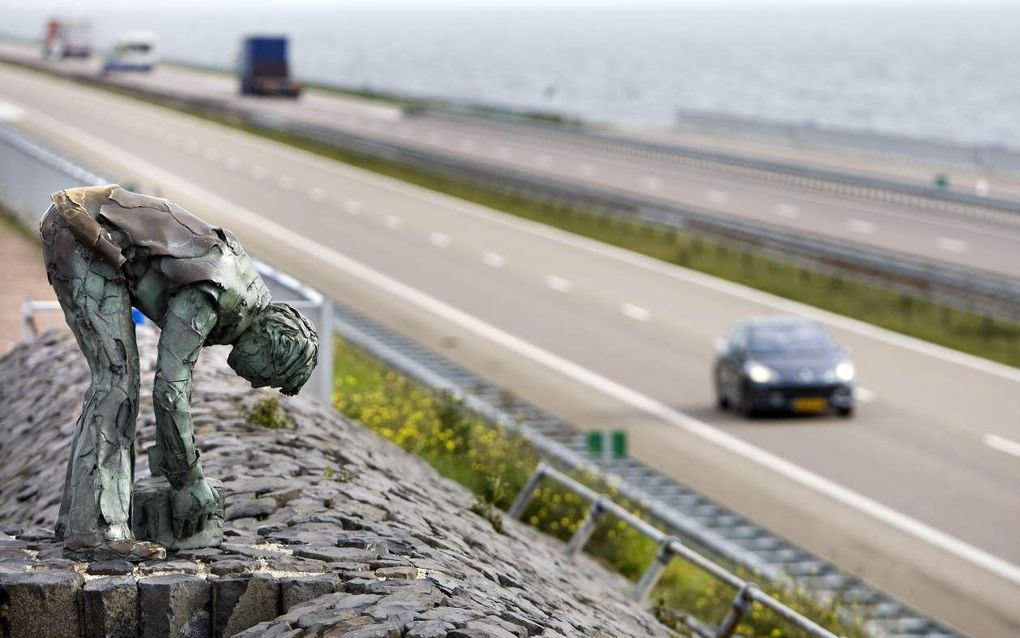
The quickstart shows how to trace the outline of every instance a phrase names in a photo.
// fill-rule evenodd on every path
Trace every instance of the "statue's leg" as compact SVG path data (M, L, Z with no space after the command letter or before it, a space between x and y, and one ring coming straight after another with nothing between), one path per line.
M86 247L47 236L44 228L44 250L49 276L67 320L90 367L92 377L75 430L57 528L64 538L66 548L105 548L114 543L131 540L130 512L133 477L133 440L138 407L139 385L138 357L128 289L120 275L110 266L94 257Z

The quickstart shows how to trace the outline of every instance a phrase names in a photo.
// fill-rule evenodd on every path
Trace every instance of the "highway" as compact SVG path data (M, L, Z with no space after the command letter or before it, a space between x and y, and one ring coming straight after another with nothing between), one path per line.
M1020 219L990 221L837 195L752 179L739 172L691 167L662 159L636 157L606 148L591 148L570 136L542 134L541 130L525 127L497 129L480 122L429 115L405 116L399 108L366 100L345 98L319 91L308 91L299 101L269 100L238 96L236 79L227 75L164 66L151 74L115 73L109 80L128 87L155 89L217 100L230 105L256 109L259 113L314 123L425 149L439 150L477 160L658 198L666 201L804 231L1010 275L1020 272ZM994 193L1020 195L1020 185L1007 176L988 176ZM0 54L37 62L37 50L0 44ZM51 63L53 69L97 70L98 61ZM869 160L868 170L887 169L895 162ZM846 170L845 157L832 167ZM806 155L814 160L823 154L817 152ZM930 169L909 168L926 175ZM733 153L735 147L715 147Z
M252 253L582 428L622 427L629 432L633 455L939 619L973 635L1006 637L1020 634L1020 540L1020 405L1019 370L970 357L349 167L177 113L71 83L0 65L0 118L95 170L144 191L165 194L206 219L233 229ZM822 320L854 353L864 391L858 417L747 421L713 410L709 372L714 340L738 317L793 311ZM976 257L973 251L946 256Z

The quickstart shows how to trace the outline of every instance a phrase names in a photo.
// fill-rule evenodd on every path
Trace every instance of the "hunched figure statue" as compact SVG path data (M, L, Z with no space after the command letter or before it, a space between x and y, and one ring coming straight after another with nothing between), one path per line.
M139 559L162 555L162 546L134 538L131 522L135 423L138 411L139 363L131 310L136 307L161 328L153 396L161 468L156 468L169 482L173 537L183 538L201 531L220 504L205 476L195 447L190 405L193 368L203 345L233 345L227 363L255 387L272 386L291 396L305 384L315 365L319 339L310 323L289 305L271 302L270 293L237 239L228 231L211 225L164 199L132 193L114 185L65 189L52 195L53 204L40 222L47 274L74 335L89 364L92 377L75 430L56 530L67 556L82 559L124 558Z

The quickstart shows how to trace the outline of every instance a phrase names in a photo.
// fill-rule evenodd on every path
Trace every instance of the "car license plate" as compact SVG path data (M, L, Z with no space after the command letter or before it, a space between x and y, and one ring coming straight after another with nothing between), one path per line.
M795 412L823 412L828 406L828 401L823 397L801 397L799 398L794 398L792 402L792 407Z

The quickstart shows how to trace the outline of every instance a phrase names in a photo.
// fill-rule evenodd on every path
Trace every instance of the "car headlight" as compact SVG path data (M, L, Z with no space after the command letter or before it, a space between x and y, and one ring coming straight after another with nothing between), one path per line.
M756 383L767 383L775 379L776 375L771 369L761 363L753 362L748 362L745 366L745 370L749 378Z
M845 361L838 364L835 369L835 374L838 379L843 382L848 382L854 379L855 373L855 368L852 362L848 361Z

